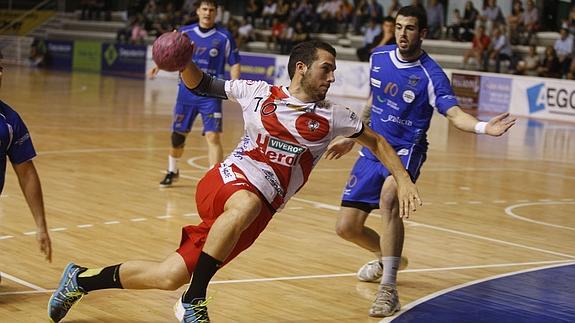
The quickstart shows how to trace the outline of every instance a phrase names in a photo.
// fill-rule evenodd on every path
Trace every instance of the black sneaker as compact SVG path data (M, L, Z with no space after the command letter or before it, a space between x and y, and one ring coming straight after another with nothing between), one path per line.
M160 186L163 187L169 187L175 182L179 179L179 171L175 173L174 172L170 172L168 171L165 176L163 180L160 182Z

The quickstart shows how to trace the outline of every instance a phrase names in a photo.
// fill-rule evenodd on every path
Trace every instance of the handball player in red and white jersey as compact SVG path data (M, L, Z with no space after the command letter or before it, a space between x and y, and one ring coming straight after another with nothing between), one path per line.
M92 270L72 264L66 268L60 285L49 303L49 313L54 322L61 320L75 301L90 291L111 288L142 289L152 288L174 290L191 280L190 286L175 306L176 317L182 322L209 322L206 297L208 284L217 271L253 243L265 228L272 217L307 181L311 172L333 139L339 136L350 137L371 150L389 169L398 182L401 213L407 215L415 210L421 203L418 192L395 152L385 139L364 125L359 117L347 108L325 101L325 96L334 78L336 51L331 45L316 40L297 44L289 55L288 70L291 81L289 87L274 86L262 81L236 80L221 80L204 73L192 61L180 75L186 86L196 94L236 101L242 108L245 125L243 138L229 157L208 172L197 185L196 202L202 224L184 227L180 247L161 263L146 261L130 261L117 265ZM76 295L76 299L60 296L65 294Z

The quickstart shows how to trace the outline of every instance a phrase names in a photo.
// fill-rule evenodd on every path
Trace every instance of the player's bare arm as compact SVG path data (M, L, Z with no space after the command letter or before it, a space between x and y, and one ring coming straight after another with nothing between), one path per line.
M374 154L387 168L392 174L398 185L398 196L400 217L408 218L410 214L416 211L417 207L422 205L418 190L407 172L392 146L388 143L386 139L376 133L370 127L364 127L364 130L360 136L355 139L357 142L371 150Z
M447 111L447 117L450 122L452 122L455 127L463 131L481 134L485 133L491 136L501 136L511 128L516 123L516 117L511 117L509 113L503 113L494 117L487 122L482 122L471 115L465 112L458 106L454 106Z
M230 78L233 80L237 80L240 78L241 66L239 63L235 63L237 64L232 65L230 69Z
M51 242L48 231L45 214L42 191L39 177L32 161L31 160L18 164L13 164L14 170L18 178L20 186L34 218L36 226L36 237L39 244L40 250L44 255L47 261L51 262L52 256Z

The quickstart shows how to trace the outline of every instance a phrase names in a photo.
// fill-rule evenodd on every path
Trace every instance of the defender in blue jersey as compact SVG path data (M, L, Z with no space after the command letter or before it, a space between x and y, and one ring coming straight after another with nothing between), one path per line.
M202 116L203 130L208 147L208 157L210 167L222 161L223 157L223 152L220 140L220 134L222 130L222 104L220 99L201 97L194 94L188 90L180 79L178 86L178 91L174 113L171 140L172 147L169 156L168 170L160 185L164 187L171 186L173 182L177 180L179 175L178 162L183 153L185 141L198 114ZM224 28L215 24L217 4L214 0L201 0L197 12L199 19L198 23L181 27L179 31L188 35L195 46L195 50L192 60L202 70L212 76L223 79L226 63L231 66L230 73L232 79L238 79L240 75L240 60L239 51L231 34ZM150 73L154 76L159 69L155 68Z
M40 251L44 254L46 260L51 262L52 256L51 242L48 231L45 215L41 185L38 175L32 160L36 155L28 130L22 119L15 111L2 101L0 99L0 194L4 188L7 160L9 159L18 178L19 184L34 218L36 226L36 237L40 247ZM0 85L3 72L3 68L0 64Z
M501 136L515 123L515 118L508 118L508 113L499 115L486 122L481 122L460 109L445 73L420 47L428 31L425 11L415 6L408 6L400 9L395 22L395 34L397 45L384 46L374 49L370 59L371 104L364 114L366 120L370 119L372 129L386 138L396 151L413 181L417 180L426 157L428 144L426 136L434 110L446 116L456 128L468 132L483 133L494 136ZM404 228L397 200L398 193L396 183L390 173L369 151L362 149L343 192L340 214L336 227L338 235L374 253L377 259L366 264L356 273L360 281L381 281L376 298L369 312L370 316L381 317L393 315L400 307L396 286L397 272L400 266L404 235ZM383 226L382 235L364 225L370 211L381 207ZM331 146L326 155L329 159L338 158L352 149L353 141L344 139Z

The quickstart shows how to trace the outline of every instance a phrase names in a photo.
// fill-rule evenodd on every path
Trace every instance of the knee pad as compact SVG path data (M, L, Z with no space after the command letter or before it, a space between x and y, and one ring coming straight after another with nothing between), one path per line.
M171 139L173 148L183 148L185 142L186 136L176 132L172 132Z

